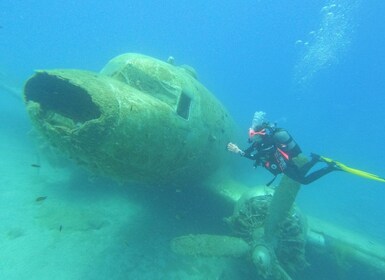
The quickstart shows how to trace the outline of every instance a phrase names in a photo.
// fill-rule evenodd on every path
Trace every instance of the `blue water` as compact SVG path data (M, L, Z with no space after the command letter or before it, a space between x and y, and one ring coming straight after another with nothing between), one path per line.
M143 245L143 252L135 253L137 264L128 266L122 259L131 257L130 253L114 249L124 247L125 241L115 243L102 235L94 242L108 244L98 251L89 243L84 250L91 250L90 258L78 263L71 263L65 256L80 258L81 254L71 251L71 246L77 246L77 238L55 243L56 238L44 233L51 243L45 251L33 237L40 230L32 227L41 214L35 205L27 206L42 192L61 198L61 203L73 195L95 207L106 207L111 216L100 210L99 216L114 224L114 233L118 236L126 218L114 204L111 196L127 197L127 201L116 204L131 209L133 217L145 209L137 210L134 205L146 200L142 197L133 200L132 191L119 189L113 182L95 182L69 163L65 163L65 172L58 167L49 167L45 170L30 170L30 162L46 162L37 152L38 141L33 133L21 99L22 84L36 69L75 68L99 71L109 59L124 52L138 52L164 60L171 55L175 57L177 64L188 64L196 69L200 80L227 108L243 130L245 142L237 144L246 147L247 130L255 110L265 110L269 119L288 129L306 153L315 152L333 158L354 167L385 176L384 151L385 121L385 41L384 20L385 2L352 0L308 1L303 0L283 1L184 1L93 1L1 0L0 5L0 135L1 159L0 171L3 176L1 188L2 216L7 221L0 227L2 236L9 236L3 243L8 255L0 253L1 259L13 259L0 270L9 279L26 279L25 275L33 275L32 279L48 279L65 264L75 267L73 272L52 279L141 279L163 279L160 270L171 279L163 269L168 265L160 261L162 255L168 241L176 233L166 229L162 236L161 224L155 224L145 230L153 242L158 241L160 255L150 258L151 243ZM296 202L305 213L330 221L384 243L385 227L384 184L343 173L335 173L302 188ZM59 179L67 180L67 172L81 174L79 179L68 181L82 186L78 192L74 186L60 185ZM211 231L209 218L205 216L202 223L196 222L192 228ZM112 185L106 206L102 198L105 192L104 184ZM92 195L88 194L86 186L98 185ZM256 171L245 165L244 176ZM24 253L25 245L37 253ZM71 228L82 231L82 227L74 223ZM103 266L104 260L112 266L111 270ZM87 195L100 197L90 202ZM154 240L153 230L160 232ZM177 270L179 262L169 270ZM19 268L18 257L24 264ZM162 217L167 220L167 209ZM55 246L60 247L60 254L55 250ZM60 223L48 227L59 227ZM196 214L193 219L201 219Z

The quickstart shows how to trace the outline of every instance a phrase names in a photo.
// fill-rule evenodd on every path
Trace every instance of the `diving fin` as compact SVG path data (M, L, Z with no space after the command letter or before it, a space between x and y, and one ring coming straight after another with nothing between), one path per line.
M320 155L320 160L325 161L323 162L335 164L336 167L340 170L359 176L369 179L376 180L376 181L385 182L385 178L383 178L377 175L360 170L349 167L342 163L336 161L332 159L321 156Z

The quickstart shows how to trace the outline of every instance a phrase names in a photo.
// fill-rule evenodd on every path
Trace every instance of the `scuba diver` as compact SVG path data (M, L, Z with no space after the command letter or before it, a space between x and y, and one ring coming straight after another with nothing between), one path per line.
M308 184L333 171L342 170L336 162L315 154L311 154L311 160L301 166L297 165L293 159L297 157L302 152L299 146L292 137L285 129L276 127L276 125L268 122L265 118L266 113L258 110L254 115L251 128L249 130L249 143L253 144L243 152L235 143L228 143L227 148L230 152L236 153L255 161L254 167L262 166L276 176L266 185L270 185L278 175L282 173L286 175L290 178L302 184ZM319 162L326 162L326 166L309 174L309 170Z
M385 183L385 178L379 176L368 172L353 168L329 158L311 153L311 160L302 165L297 164L296 160L302 152L300 148L293 138L285 129L276 127L276 124L269 123L265 118L266 113L258 110L254 115L251 128L249 130L249 142L253 144L243 152L236 144L230 142L227 146L228 150L255 161L254 167L261 165L276 176L266 185L270 185L278 175L282 173L286 175L290 178L302 184L308 184L333 171L344 171L365 178ZM326 166L309 174L310 169L319 162L325 162Z

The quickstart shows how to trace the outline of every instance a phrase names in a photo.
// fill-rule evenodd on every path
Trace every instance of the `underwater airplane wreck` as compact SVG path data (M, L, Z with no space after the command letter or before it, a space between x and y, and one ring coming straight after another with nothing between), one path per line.
M25 84L24 97L28 113L36 130L53 146L89 170L124 182L129 181L143 182L156 186L188 185L192 182L201 183L208 195L215 195L234 207L234 213L225 221L233 230L233 236L198 234L176 237L170 244L175 253L185 255L221 257L243 257L255 266L257 273L254 279L311 279L305 277L323 270L340 271L344 277L327 279L360 279L356 272L365 270L372 279L385 279L385 249L382 245L330 224L305 215L299 211L294 202L300 187L298 183L284 176L275 190L263 188L249 189L227 178L221 181L208 179L217 169L226 164L225 146L233 136L236 127L230 115L217 99L199 82L193 69L187 66L178 66L143 55L130 53L115 57L98 73L81 70L38 70Z
M124 54L111 60L99 74L81 70L61 70L37 71L35 75L26 82L24 93L27 110L34 125L50 143L79 163L96 172L122 181L133 180L156 184L182 183L196 181L210 174L223 162L225 155L224 147L233 133L234 124L226 110L214 96L197 80L193 68L186 66L179 67L139 54Z

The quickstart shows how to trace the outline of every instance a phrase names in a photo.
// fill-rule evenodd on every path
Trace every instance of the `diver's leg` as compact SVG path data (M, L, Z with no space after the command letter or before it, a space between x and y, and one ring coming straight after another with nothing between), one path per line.
M301 183L306 185L307 184L311 183L320 178L324 176L333 171L339 170L341 170L335 167L337 166L333 165L328 165L328 166L313 172L310 174L306 176L305 176L301 179Z
M284 174L288 176L290 178L302 184L302 181L304 177L301 172L299 167L297 165L291 164L289 165L288 165L284 172Z
M333 162L328 162L326 167L325 167L313 172L310 174L306 176L306 175L313 166L320 161L320 156L315 154L311 154L312 159L301 167L299 167L296 165L288 165L288 166L284 173L289 177L294 180L302 184L309 184L327 174L333 171L342 170Z
M319 156L315 154L311 154L311 160L306 163L299 168L298 167L300 174L304 177L307 173L314 165L320 161L320 156Z

